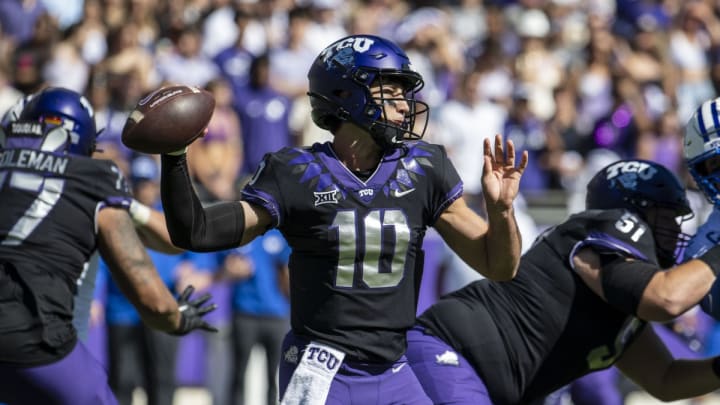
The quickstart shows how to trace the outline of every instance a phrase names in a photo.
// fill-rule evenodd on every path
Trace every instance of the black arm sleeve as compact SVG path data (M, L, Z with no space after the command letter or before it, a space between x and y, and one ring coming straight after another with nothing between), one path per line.
M201 252L230 249L240 245L244 230L245 218L242 206L239 201L221 203L205 208L202 205L193 188L187 168L186 154L180 156L162 155L161 182L161 197L169 233L173 244L184 249Z
M601 281L605 298L609 304L622 311L629 314L637 315L637 309L642 297L644 291L651 279L658 270L656 265L646 262L637 260L629 261L624 257L619 255L609 255L605 254L601 256Z

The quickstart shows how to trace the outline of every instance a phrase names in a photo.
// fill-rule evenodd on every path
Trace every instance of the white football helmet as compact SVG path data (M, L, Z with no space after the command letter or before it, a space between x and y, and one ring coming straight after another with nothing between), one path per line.
M707 160L720 155L720 97L704 102L695 112L685 127L684 146L684 156L690 172L699 187L711 203L720 206L720 170L708 173L703 163Z

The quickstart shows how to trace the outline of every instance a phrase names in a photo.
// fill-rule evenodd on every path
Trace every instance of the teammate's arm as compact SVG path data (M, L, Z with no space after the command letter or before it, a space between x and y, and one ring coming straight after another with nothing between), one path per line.
M593 291L611 304L637 316L642 320L665 322L678 316L694 306L707 294L715 278L710 266L701 260L692 260L664 271L657 266L643 261L618 257L614 258L604 258L591 248L587 247L579 251L573 259L576 272Z
M144 322L150 327L173 334L184 334L196 328L211 329L201 318L204 314L214 309L214 305L204 306L209 296L195 301L188 301L192 291L185 291L181 297L182 309L178 304L159 276L144 246L139 240L133 223L125 210L114 208L105 208L98 213L98 236L100 253L107 264L116 282L124 294L135 306Z
M692 260L667 270L657 272L650 281L647 287L643 293L643 297L638 308L638 316L646 318L659 318L666 321L678 316L698 304L709 291L716 278L707 263L700 260Z
M167 254L177 254L185 251L177 247L172 243L165 221L165 217L163 213L157 210L151 208L133 199L128 209L130 216L135 224L138 235L143 244L148 248Z
M514 214L512 203L518 193L520 179L528 161L527 151L523 153L519 166L515 168L515 150L512 141L507 141L507 157L503 148L502 137L498 134L495 138L495 152L493 157L490 140L486 139L484 144L483 191L488 217L487 222L470 209L462 199L455 200L440 216L435 226L446 242L468 265L489 279L500 281L512 279L516 274L521 252L521 238Z
M203 207L192 185L189 175L185 153L178 155L162 154L161 185L161 197L165 213L167 227L173 244L181 248L196 251L213 251L229 249L247 243L267 230L271 222L270 214L263 208L243 201L224 202L207 207Z
M720 378L713 370L714 358L691 360L681 360L675 359L651 327L647 327L626 350L616 364L621 371L650 394L663 401L673 401L686 398L693 398L711 392L720 388Z
M134 225L125 211L113 208L107 208L100 211L98 215L98 225L99 249L115 280L124 294L138 310L144 322L154 328L164 331L173 331L178 328L180 321L180 315L176 301L159 276L144 246L137 237Z

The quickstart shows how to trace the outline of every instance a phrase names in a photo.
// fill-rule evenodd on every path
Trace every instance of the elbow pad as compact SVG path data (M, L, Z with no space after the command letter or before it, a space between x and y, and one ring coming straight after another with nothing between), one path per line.
M637 315L637 310L645 289L654 275L658 270L657 266L647 262L635 260L629 262L625 257L619 256L601 255L601 281L604 295L607 302L617 309L628 314Z

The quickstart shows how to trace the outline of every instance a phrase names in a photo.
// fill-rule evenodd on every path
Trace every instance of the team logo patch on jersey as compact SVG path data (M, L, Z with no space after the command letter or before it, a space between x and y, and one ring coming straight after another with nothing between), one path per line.
M457 353L448 350L440 355L435 355L437 364L446 365L459 366L459 358Z
M289 363L296 364L297 364L299 351L297 346L292 345L287 349L283 355L284 362L285 361Z
M325 192L313 192L315 199L314 204L316 207L321 205L328 204L338 204L338 190L333 190Z

